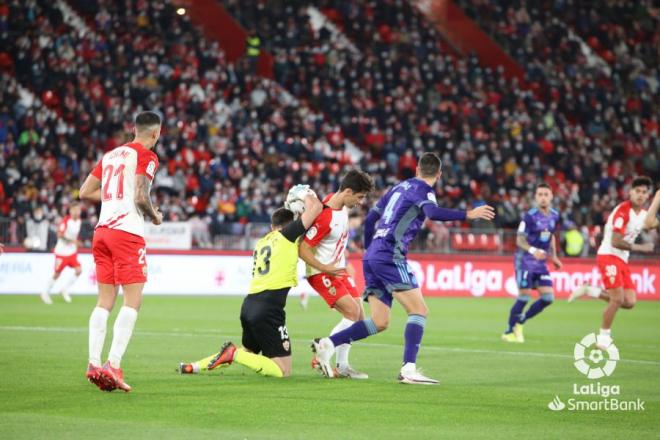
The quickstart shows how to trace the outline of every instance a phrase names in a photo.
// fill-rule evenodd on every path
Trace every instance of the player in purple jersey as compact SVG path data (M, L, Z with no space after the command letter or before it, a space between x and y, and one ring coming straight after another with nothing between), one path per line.
M424 376L416 369L416 358L422 338L428 310L415 276L406 259L409 244L414 239L426 218L438 221L449 221L471 219L494 219L494 211L492 207L484 205L468 211L444 209L437 205L434 187L441 175L441 161L434 153L424 153L418 163L416 177L400 183L391 189L368 214L365 220L365 246L367 250L363 258L363 267L366 287L363 296L369 302L372 318L355 322L351 327L325 338L315 339L312 346L318 363L326 377L334 377L330 362L336 346L362 339L385 330L389 323L392 300L396 299L406 310L408 318L404 334L405 342L402 367L399 376L400 383L417 384L438 384L436 380Z
M519 294L509 314L508 328L502 336L502 341L524 343L523 324L527 321L541 312L552 303L554 299L553 284L545 261L550 258L556 270L563 266L557 256L554 233L560 222L560 217L558 212L550 207L553 196L551 188L546 183L540 183L535 190L535 202L537 207L529 210L524 216L518 229L517 242L517 250L515 256L515 270ZM527 312L523 312L531 297L531 293L534 288L539 292L540 298L530 306Z

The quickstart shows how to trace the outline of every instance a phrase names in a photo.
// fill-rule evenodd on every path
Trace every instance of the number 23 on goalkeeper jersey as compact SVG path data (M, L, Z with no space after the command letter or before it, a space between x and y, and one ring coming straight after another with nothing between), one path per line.
M293 241L288 240L280 231L272 231L264 236L257 243L253 255L253 262L252 279L249 290L249 294L254 294L269 290L274 290L296 286L298 279L297 271L298 255L299 237Z

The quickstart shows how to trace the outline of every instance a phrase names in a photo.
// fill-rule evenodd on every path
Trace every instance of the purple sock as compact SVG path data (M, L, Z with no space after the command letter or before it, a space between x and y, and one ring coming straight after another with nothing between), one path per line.
M527 312L521 318L520 322L523 323L530 319L538 314L551 304L552 304L553 300L546 298L540 298L532 304Z
M366 319L368 320L358 321L344 330L329 336L335 347L343 344L348 343L366 338L369 336L377 333L377 329L372 319Z
M525 306L527 305L528 299L523 300L517 299L511 309L508 324L508 328L506 333L510 333L513 331L513 327L519 322L520 322L520 318L523 313Z
M423 334L426 321L426 317L420 315L412 314L408 316L407 324L405 328L404 337L405 342L403 358L403 363L416 363L416 360Z

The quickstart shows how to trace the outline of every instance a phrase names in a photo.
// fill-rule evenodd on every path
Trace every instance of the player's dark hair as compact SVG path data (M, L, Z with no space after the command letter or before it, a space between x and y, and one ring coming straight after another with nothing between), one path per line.
M641 186L646 186L650 189L654 188L653 187L653 183L651 179L647 176L639 176L635 178L634 178L632 182L632 188L638 187Z
M435 177L441 169L442 163L439 157L434 153L427 152L422 155L419 160L418 165L418 169L421 177Z
M294 220L294 213L286 208L279 208L273 212L271 216L271 225L275 228L279 227L283 227Z
M544 188L550 190L552 193L552 189L548 183L543 182L536 185L534 193L535 191L535 194L537 190L541 188Z
M339 190L342 191L346 189L351 189L355 193L368 193L374 190L374 185L373 180L370 175L357 169L353 169L348 172L344 177L341 182Z
M135 119L135 124L138 131L140 130L147 129L154 126L161 124L161 118L159 114L155 112L151 111L145 111L138 114Z

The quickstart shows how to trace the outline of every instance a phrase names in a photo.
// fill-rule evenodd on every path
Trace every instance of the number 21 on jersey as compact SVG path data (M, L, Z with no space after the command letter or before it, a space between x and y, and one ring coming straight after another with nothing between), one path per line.
M108 201L113 199L119 200L123 199L124 179L124 173L125 165L122 164L115 168L113 165L108 165L103 168L103 179L104 183L102 189L102 201ZM114 185L111 185L111 181L115 181ZM109 191L114 190L114 195L115 196Z

